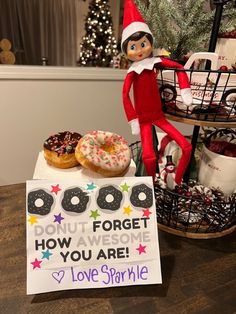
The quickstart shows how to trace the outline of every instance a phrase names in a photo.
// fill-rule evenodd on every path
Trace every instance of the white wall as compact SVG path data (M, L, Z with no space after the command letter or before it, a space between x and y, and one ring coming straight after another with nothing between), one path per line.
M131 135L124 113L122 103L122 88L125 71L121 70L94 68L79 68L4 66L0 66L0 140L1 144L0 163L0 185L22 182L32 177L36 160L39 152L42 148L44 140L51 134L60 131L69 130L85 134L92 130L108 130L122 135L131 143L139 139ZM188 134L192 132L182 124L181 131Z

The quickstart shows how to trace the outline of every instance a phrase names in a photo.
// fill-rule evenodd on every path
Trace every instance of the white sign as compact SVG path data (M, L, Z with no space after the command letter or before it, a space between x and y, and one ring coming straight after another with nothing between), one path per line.
M161 275L155 201L151 177L143 177L135 178L126 178L98 179L92 182L85 180L54 181L44 180L33 180L27 182L27 211L26 215L27 235L27 294L31 294L70 289L99 288L122 286L156 284L162 282Z
M219 55L219 67L225 65L223 66L227 66L229 69L232 68L232 65L235 64L236 60L236 39L234 38L218 38L217 40L216 51Z

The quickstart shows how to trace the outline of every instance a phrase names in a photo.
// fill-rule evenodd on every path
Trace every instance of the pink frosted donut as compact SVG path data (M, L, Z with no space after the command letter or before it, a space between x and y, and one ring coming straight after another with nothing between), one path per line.
M130 150L127 141L121 136L114 133L102 131L92 131L86 135L81 138L78 143L75 150L75 156L79 163L86 168L96 172L106 177L121 176L127 171L130 164L131 158Z

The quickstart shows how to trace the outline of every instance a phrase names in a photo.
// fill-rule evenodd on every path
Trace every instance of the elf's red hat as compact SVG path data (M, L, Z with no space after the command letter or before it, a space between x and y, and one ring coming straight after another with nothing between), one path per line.
M133 1L134 0L126 0L125 3L124 11L123 26L123 30L121 44L122 47L123 42L136 32L144 32L148 33L152 35L152 34L148 26L141 15Z

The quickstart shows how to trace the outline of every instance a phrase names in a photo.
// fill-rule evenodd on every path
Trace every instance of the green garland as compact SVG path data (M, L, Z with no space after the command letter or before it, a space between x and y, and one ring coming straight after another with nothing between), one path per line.
M135 2L140 11L153 33L155 40L155 48L164 48L170 52L173 59L182 59L183 56L190 51L196 52L201 51L207 51L209 43L215 12L215 10L210 11L209 1L203 0L150 0L148 4L142 0L135 0ZM236 10L234 7L234 1L229 1L224 7L223 14L221 22L220 31L223 32L232 30L236 28Z

